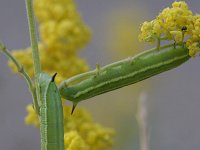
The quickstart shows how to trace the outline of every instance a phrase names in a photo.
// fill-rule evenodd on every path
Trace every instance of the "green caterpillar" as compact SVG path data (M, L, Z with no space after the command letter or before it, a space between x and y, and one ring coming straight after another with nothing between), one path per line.
M174 68L178 66L187 61L190 57L187 48L183 45L176 45L172 44L159 48L161 49L154 49L146 51L134 57L123 60L117 62L93 71L73 77L72 79L66 80L62 82L59 88L60 93L62 97L73 102L74 105L73 110L77 103L81 101L98 95L107 92L135 83L155 75L166 71ZM70 85L71 83L75 82L80 79L83 81Z
M40 120L41 140L42 150L64 150L64 136L63 117L63 111L61 98L57 87L54 81L56 74L52 77L51 78L48 74L42 73L41 73L39 77L40 97Z

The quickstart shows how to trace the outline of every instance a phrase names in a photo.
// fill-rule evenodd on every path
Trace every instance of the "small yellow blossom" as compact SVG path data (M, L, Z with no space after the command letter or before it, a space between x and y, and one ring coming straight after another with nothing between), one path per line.
M189 50L189 54L191 57L195 57L196 55L196 53L200 52L200 42L193 42L192 40L188 40L186 44L190 51Z
M40 125L39 121L38 116L35 112L35 110L34 110L32 105L30 103L28 106L27 104L26 110L28 113L28 114L25 118L25 123L28 125L33 125L37 127L41 126Z
M188 10L186 9L188 9L188 5L183 1L178 1L180 2L175 1L172 5L173 8L180 8Z
M178 44L178 42L182 42L183 38L183 32L179 31L170 31L170 33L174 38L174 39Z
M89 147L88 146L80 136L78 133L79 132L73 131L69 131L71 132L65 133L64 138L65 149L70 150L89 150Z
M172 7L170 9L169 7L164 9L156 18L156 19L150 22L144 22L141 28L141 33L139 36L139 40L142 41L153 43L156 39L163 40L174 40L177 42L186 42L186 45L189 50L189 54L191 57L195 57L196 55L200 50L200 15L193 15L192 11L191 11L185 1L174 1L176 2L172 3ZM184 40L184 36L186 36L187 37L185 41Z
M189 49L190 50L189 52L190 56L195 57L196 55L196 53L200 52L200 15L195 15L193 21L194 26L192 30L192 34L190 38L186 41L186 45Z
M152 29L154 29L154 25L153 21L149 22L145 21L142 25L141 30L141 34L139 36L139 40L142 41L153 43L154 43L157 38L156 32Z

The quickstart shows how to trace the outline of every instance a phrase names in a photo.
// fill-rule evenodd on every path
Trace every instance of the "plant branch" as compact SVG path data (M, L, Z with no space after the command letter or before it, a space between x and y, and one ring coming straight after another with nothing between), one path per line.
M34 107L37 113L39 112L39 109L37 101L36 90L34 85L30 77L24 68L17 60L7 49L5 45L1 42L0 43L0 50L14 63L17 68L18 72L23 76L27 83L29 87L29 89L32 95L33 99Z

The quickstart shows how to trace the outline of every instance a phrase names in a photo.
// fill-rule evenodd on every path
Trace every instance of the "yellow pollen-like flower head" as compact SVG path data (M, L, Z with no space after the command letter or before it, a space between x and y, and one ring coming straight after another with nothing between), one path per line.
M39 26L41 41L47 48L52 50L59 49L67 51L76 51L81 48L85 46L88 42L90 38L90 33L88 28L83 22L78 12L77 12L75 4L73 0L56 0L58 1L50 0L35 0L34 3L36 16L39 22L40 26Z
M200 43L199 45L200 39L200 16L198 15L193 15L192 11L191 11L185 1L174 1L176 2L172 3L172 7L170 9L169 7L164 9L155 19L149 22L144 22L141 28L141 33L139 36L140 41L150 42L151 43L155 42L155 40L172 40L176 42L177 43L186 43L186 45L189 50L189 54L191 57L195 57L196 55L200 50Z
M89 150L89 148L82 138L82 136L81 138L77 131L71 131L67 133L65 133L64 138L65 149L70 150Z
M183 38L183 33L180 31L170 31L170 33L174 38L174 39L178 44L178 42L182 42Z

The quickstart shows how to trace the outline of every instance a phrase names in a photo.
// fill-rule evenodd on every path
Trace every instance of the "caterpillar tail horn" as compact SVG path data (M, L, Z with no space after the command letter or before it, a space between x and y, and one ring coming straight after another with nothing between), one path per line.
M54 82L55 80L55 78L57 74L56 72L52 77L51 82Z
M78 104L74 104L73 102L72 112L71 110L71 115L72 115L77 105Z

